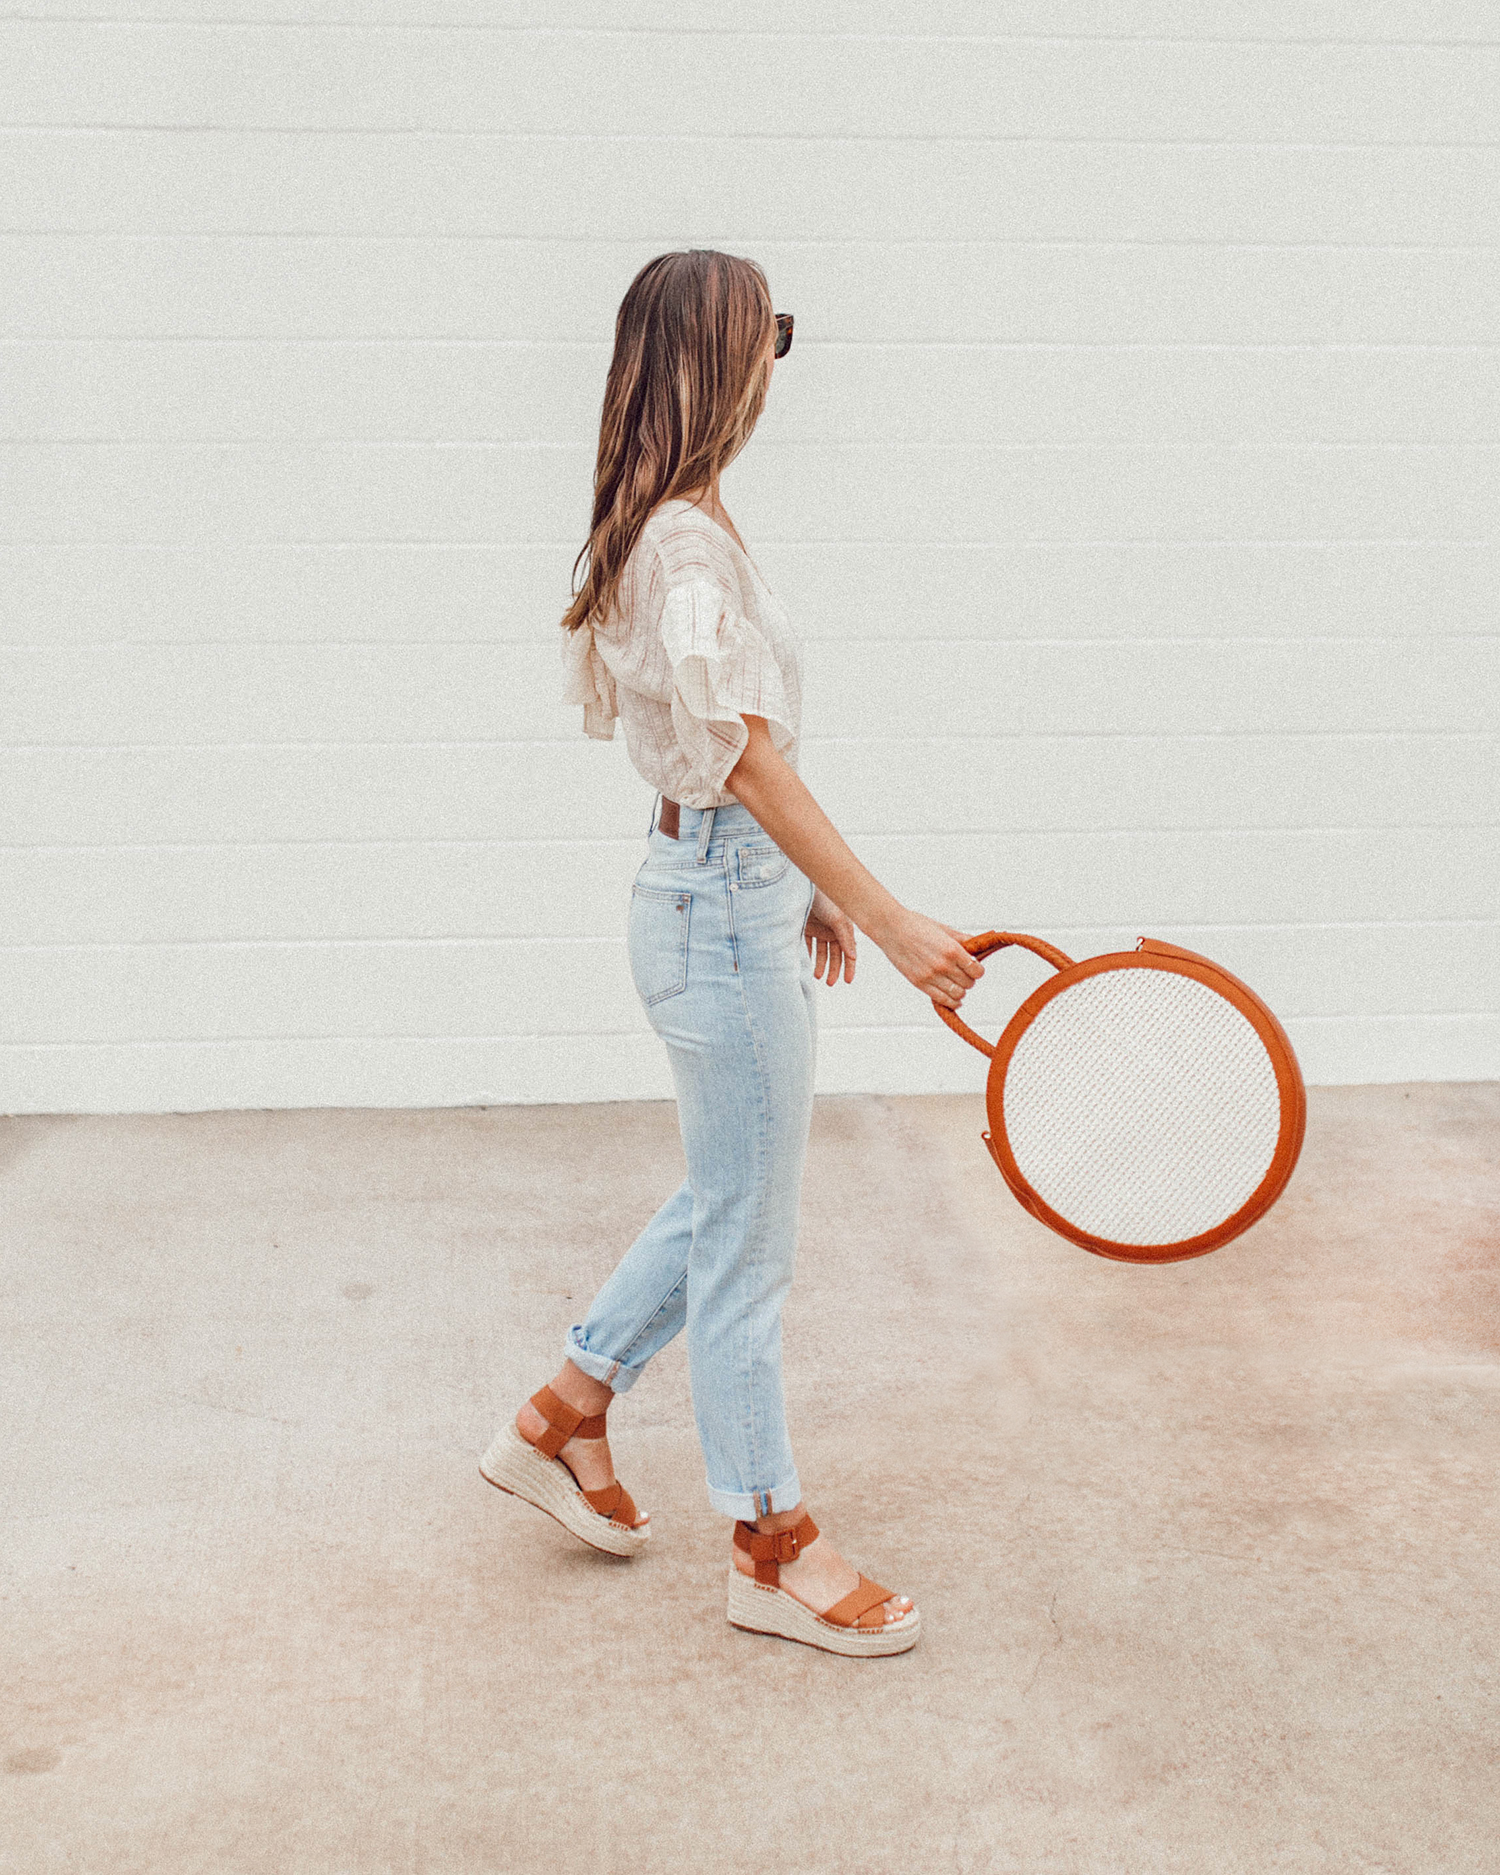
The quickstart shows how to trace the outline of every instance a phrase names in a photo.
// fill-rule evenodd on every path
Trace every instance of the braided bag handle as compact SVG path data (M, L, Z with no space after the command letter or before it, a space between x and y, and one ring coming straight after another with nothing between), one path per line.
M1071 967L1074 961L1059 949L1045 941L1029 935L992 930L963 939L964 948L979 960L1002 948L1013 945L1028 949L1060 970ZM957 1013L933 998L933 1005L941 1019L955 1032L986 1057L993 1058L996 1049L966 1024Z

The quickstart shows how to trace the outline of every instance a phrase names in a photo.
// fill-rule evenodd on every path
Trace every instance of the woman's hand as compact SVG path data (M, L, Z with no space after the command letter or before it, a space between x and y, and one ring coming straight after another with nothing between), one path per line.
M880 947L897 969L917 987L942 1005L957 1010L967 989L985 973L982 964L965 949L962 941L968 934L904 907L876 939Z
M822 977L826 966L826 982L830 988L838 981L841 968L844 982L852 982L855 974L857 942L852 920L820 889L816 887L804 934L810 954L814 954L814 977Z
M944 1005L957 1010L967 989L984 974L984 966L963 947L966 933L903 907L893 925L878 938L882 950L909 981ZM854 981L858 939L852 921L820 888L816 888L803 935L814 958L814 974L833 986L843 973L844 982Z

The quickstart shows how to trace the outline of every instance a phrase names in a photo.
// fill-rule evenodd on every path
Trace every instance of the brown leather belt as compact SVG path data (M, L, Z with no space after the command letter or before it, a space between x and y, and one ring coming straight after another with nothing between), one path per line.
M680 815L679 804L663 795L661 799L661 808L658 820L658 829L673 839L679 838Z

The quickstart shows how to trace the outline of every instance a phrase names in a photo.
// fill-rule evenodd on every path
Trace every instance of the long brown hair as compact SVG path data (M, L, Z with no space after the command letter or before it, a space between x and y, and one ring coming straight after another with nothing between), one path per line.
M644 265L629 286L617 312L614 351L605 387L594 481L594 503L590 534L573 567L589 556L588 575L560 622L569 630L609 615L625 565L650 514L660 502L701 486L714 487L721 471L743 449L765 405L766 375L761 367L774 339L775 317L768 283L758 263L707 248L661 254Z

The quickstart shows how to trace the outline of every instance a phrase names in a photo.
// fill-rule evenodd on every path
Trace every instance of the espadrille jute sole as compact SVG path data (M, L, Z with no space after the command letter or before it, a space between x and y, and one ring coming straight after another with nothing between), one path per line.
M920 1613L914 1606L897 1622L888 1622L881 1628L842 1627L824 1620L787 1591L760 1584L731 1564L728 1588L728 1619L732 1625L750 1631L774 1634L843 1655L857 1657L892 1655L914 1646L920 1632Z
M589 1505L568 1468L560 1459L547 1459L523 1438L512 1423L504 1425L479 1463L480 1472L489 1482L539 1508L591 1546L614 1555L627 1556L639 1551L650 1537L649 1523L638 1529L616 1524Z

